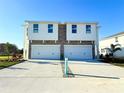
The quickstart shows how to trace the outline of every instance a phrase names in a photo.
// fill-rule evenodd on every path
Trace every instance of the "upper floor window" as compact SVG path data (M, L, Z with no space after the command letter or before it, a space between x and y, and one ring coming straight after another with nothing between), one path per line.
M77 33L77 25L72 25L72 33Z
M53 24L48 24L48 33L53 33Z
M91 33L91 25L86 25L86 33Z
M34 33L38 33L38 31L39 25L37 24L33 24L33 31Z
M118 42L118 37L115 37L115 42Z

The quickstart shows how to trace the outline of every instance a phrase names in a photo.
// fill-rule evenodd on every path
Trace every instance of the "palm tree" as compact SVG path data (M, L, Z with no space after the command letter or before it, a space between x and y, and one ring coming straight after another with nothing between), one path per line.
M105 50L109 51L109 55L113 57L111 58L115 57L113 55L115 52L120 50L121 52L121 47L120 49L121 45L119 44L114 44L116 45L112 44L111 43L110 48L105 48Z

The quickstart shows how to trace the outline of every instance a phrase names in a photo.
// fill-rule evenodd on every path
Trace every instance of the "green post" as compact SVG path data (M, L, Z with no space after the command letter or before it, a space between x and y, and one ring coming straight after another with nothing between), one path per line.
M65 76L68 77L68 58L65 58Z

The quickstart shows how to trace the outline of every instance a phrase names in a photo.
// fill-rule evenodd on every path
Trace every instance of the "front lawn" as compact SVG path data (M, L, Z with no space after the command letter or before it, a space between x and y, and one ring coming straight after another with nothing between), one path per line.
M117 66L124 67L124 63L110 63L113 65Z
M0 69L2 69L16 64L20 62L0 62Z
M115 59L109 58L106 58L99 60L106 63L109 63L116 66L124 67L124 59L114 58Z
M8 56L0 56L0 60L7 60L8 58ZM9 56L9 58L12 58L12 56Z

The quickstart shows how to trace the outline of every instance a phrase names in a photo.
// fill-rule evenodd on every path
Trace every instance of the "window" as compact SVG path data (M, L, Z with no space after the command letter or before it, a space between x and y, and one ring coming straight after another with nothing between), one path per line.
M91 25L86 25L86 33L91 33Z
M115 37L115 42L118 42L118 37Z
M72 25L72 33L77 33L77 25Z
M33 24L33 31L34 33L38 33L38 29L39 25L37 24Z
M103 49L101 49L101 53L105 53L105 50Z
M53 33L53 24L48 24L48 33Z

